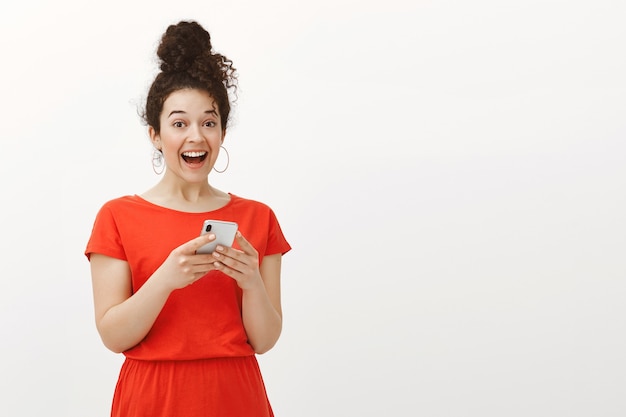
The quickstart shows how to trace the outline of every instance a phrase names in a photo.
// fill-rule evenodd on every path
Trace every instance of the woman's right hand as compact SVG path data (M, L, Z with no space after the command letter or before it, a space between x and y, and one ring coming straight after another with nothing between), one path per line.
M214 264L215 260L211 254L196 254L196 250L215 239L215 235L212 232L195 238L174 249L159 268L155 272L153 276L169 289L172 290L183 288L193 283L215 268Z

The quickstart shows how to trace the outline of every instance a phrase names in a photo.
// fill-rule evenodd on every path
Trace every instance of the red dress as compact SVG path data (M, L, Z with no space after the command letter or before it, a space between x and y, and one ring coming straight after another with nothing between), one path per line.
M248 343L241 316L242 293L234 280L219 271L212 271L193 284L172 292L147 336L136 346L124 352L126 357L120 373L113 400L111 415L117 417L173 417L228 416L264 417L273 415L253 349ZM96 253L127 261L131 269L133 293L140 288L168 256L172 249L198 236L205 219L236 221L243 235L259 252L259 263L265 255L283 254L291 249L282 232L274 212L266 204L232 195L230 202L220 209L203 213L188 213L157 206L135 195L117 198L104 204L98 213L85 252L86 257Z

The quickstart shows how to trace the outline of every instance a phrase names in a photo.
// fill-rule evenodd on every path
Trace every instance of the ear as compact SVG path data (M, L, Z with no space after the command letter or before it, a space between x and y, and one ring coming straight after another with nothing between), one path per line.
M150 139L153 145L156 149L161 150L161 146L160 141L161 141L160 136L152 126L148 126L148 133L150 137Z

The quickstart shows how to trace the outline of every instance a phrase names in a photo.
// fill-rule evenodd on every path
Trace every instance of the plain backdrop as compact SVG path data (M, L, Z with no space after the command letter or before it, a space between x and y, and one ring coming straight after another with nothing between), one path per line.
M138 113L156 70L155 49L166 26L182 19L195 19L210 31L215 49L232 59L239 72L240 91L226 143L231 158L228 172L209 176L213 186L267 203L274 209L294 250L283 259L284 333L274 349L258 358L277 417L342 416L516 417L517 416L626 416L626 219L626 4L618 0L522 1L407 0L367 1L127 1L87 2L63 1L4 2L0 9L0 175L2 179L0 238L0 416L106 417L122 358L103 347L94 325L89 265L83 253L97 209L109 198L143 192L158 180L150 165L151 147Z

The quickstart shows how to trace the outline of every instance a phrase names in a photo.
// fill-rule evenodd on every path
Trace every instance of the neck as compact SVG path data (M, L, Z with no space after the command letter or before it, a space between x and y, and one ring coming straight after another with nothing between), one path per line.
M152 188L143 194L142 197L158 205L182 211L191 212L199 212L210 211L223 206L227 204L230 199L230 195L213 187L208 182L196 183L187 183L181 184L169 181L164 177L161 181Z

